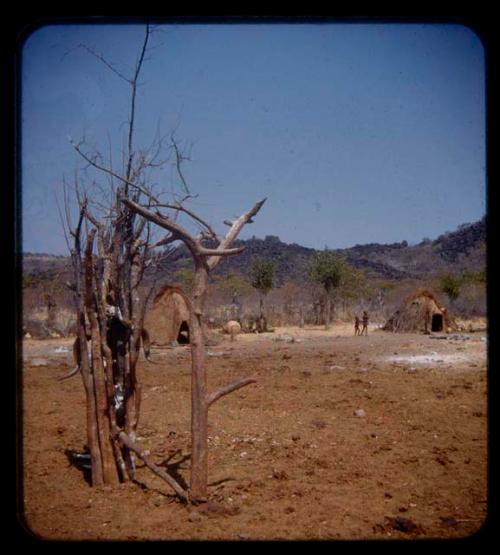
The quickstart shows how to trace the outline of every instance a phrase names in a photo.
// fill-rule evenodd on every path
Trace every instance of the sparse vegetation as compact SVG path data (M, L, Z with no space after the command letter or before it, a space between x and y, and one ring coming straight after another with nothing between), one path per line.
M264 299L274 286L275 268L274 262L258 258L254 260L250 269L250 282L253 288L259 292L259 319L260 323L259 328L260 331L266 331L267 327L267 323L264 314ZM277 237L276 241L280 241Z
M23 437L26 445L24 486L25 514L32 531L49 540L89 541L200 540L239 541L244 537L250 540L382 540L390 533L393 539L460 538L474 533L487 514L488 409L486 348L480 333L467 341L431 341L428 336L373 332L368 342L352 335L352 325L335 324L329 332L316 328L278 328L274 334L248 334L231 344L226 336L207 358L209 386L220 387L233 375L258 371L258 385L244 389L211 410L209 434L210 474L210 503L187 510L174 501L167 487L143 464L138 465L136 482L125 487L89 489L78 469L69 467L63 453L66 447L77 449L84 443L78 432L85 414L79 380L64 382L63 388L53 379L65 372L64 355L52 353L55 343L30 341L25 345ZM157 365L139 361L145 394L139 441L152 463L188 482L191 441L189 432L190 362L185 347L152 350ZM393 528L385 519L402 515L423 527L417 537ZM412 359L425 359L432 350L443 361L415 364ZM293 343L279 342L287 333L298 339ZM36 364L42 356L49 365L41 370ZM462 522L451 526L442 523L451 517ZM446 362L451 353L457 362ZM407 357L407 362L392 361Z
M442 292L446 294L451 303L453 302L459 297L461 289L462 281L461 279L451 274L445 274L440 278L439 283L439 287Z
M238 91L218 79L220 64L200 63L210 78L202 89L205 108L193 96L182 110L184 91L199 89L190 77L190 42L206 35L212 54L229 48L209 32L177 36L172 49L161 50L158 68L144 75L142 68L151 58L153 34L170 32L147 22L135 60L122 65L80 42L79 46L127 86L128 108L125 114L117 92L97 75L118 110L105 113L120 118L114 134L97 103L72 112L86 115L83 132L75 125L61 125L81 135L68 141L78 161L70 184L63 177L57 207L70 257L26 254L23 263L23 338L21 346L22 437L19 442L23 480L20 508L24 527L37 537L51 541L248 540L402 539L470 536L482 526L488 511L487 483L487 356L485 219L411 246L407 242L358 244L351 248L318 250L282 242L277 235L237 240L246 225L259 221L266 197L241 212L218 196L244 186L249 195L276 182L271 169L261 162L266 151L286 171L279 176L280 187L290 192L309 175L323 187L325 173L293 137L300 137L269 104L253 75L246 108L261 131L237 133L248 140L262 135L263 123L280 127L286 140L250 146L252 169L265 168L261 177L243 169L240 177L218 165L226 159L246 163L237 153L249 145L214 143L193 175L203 176L204 199L193 193L183 166L191 157L174 135L162 135L163 122L150 126L155 98L141 94L141 87L164 74L184 87L165 94L158 87L162 120L189 113L208 130L227 140L223 127L240 116L226 112ZM346 209L341 189L330 192L299 195L302 221L310 204L332 224L341 222L331 207ZM58 96L52 94L49 102L35 103L29 113L50 113L51 119L37 128L57 133ZM66 44L66 38L51 40L46 35L30 65L39 67L51 43ZM326 152L330 138L319 129L304 142ZM281 62L270 70L283 91L293 90L280 75ZM142 128L138 124L141 97L150 108ZM51 222L50 211L35 211L32 222ZM316 230L318 244L335 244L336 238ZM267 220L272 232L282 221L273 208ZM201 127L194 132L198 145L211 144ZM51 83L34 80L29 99ZM378 168L366 168L364 182L379 179ZM311 160L313 167L295 171L293 160ZM406 215L402 207L388 223L396 226ZM245 44L253 53L258 34L255 30ZM373 156L390 166L391 160L381 151ZM196 118L199 108L212 114L213 118ZM58 182L37 172L39 183ZM343 180L350 192L357 181L351 177ZM367 132L363 117L353 126ZM351 219L361 232L366 220ZM181 73L167 71L172 59ZM365 114L355 101L351 113ZM37 156L52 170L45 154ZM421 182L434 182L422 173Z
M369 304L372 317L385 320L414 288L425 287L439 291L438 276L448 273L460 278L461 292L453 307L455 314L464 317L481 317L486 315L486 288L484 220L445 236L448 252L457 252L461 245L468 245L468 250L451 262L442 258L443 237L425 244L405 247L400 243L389 245L372 244L337 251L363 278L352 291L352 284L339 291L343 311L336 311L335 317L349 317L358 305ZM254 259L272 260L275 264L274 287L265 298L270 325L300 323L302 314L303 322L312 324L317 320L307 270L318 251L295 244L282 243L277 237L272 236L265 239L254 238L235 241L235 245L246 247L242 254L227 259L223 265L215 269L210 285L210 298L207 303L207 311L216 320L221 305L230 303L235 292L245 311L257 314L259 309L259 299L248 278L248 269ZM57 330L49 330L46 325L46 309L43 305L42 294L56 282L61 285L53 292L59 311L73 311L71 293L63 284L70 278L69 259L59 256L27 254L24 258L23 289L23 327L36 337L42 328L39 322L44 322L44 337ZM190 262L183 247L157 254L154 262L144 275L145 287L153 281L161 283L180 283L188 293L192 284L193 275ZM294 288L293 303L290 296L289 288ZM71 327L66 326L66 333L72 332Z
M350 269L343 258L333 251L326 249L319 253L310 266L309 273L311 280L321 285L324 289L325 315L325 329L329 328L331 321L331 309L332 299L334 292L347 282Z

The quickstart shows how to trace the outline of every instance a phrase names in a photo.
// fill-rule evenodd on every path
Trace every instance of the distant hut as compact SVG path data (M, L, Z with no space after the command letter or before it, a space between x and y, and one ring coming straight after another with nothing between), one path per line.
M446 309L431 291L424 289L420 289L411 294L404 302L400 308L391 316L382 329L387 331L400 332L422 332L426 333L435 332L447 332L454 328L454 324Z
M190 331L189 327L190 319L190 301L180 287L166 285L159 291L146 315L144 325L150 335L150 340L153 345L162 346L180 344L188 344L190 341Z

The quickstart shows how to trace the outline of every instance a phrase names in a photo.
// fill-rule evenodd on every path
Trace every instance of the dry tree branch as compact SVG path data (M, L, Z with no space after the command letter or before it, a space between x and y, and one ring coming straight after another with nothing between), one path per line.
M224 238L217 247L222 250L226 250L233 242L237 237L244 225L252 222L252 217L257 214L267 199L265 197L264 199L256 203L249 211L238 218L233 222L230 229ZM220 260L220 255L216 254L208 259L207 263L210 270L211 270L217 265Z
M146 465L152 471L170 485L177 495L185 502L189 502L189 497L188 493L175 479L162 469L152 462L149 458L150 453L146 450L143 450L136 445L125 432L117 430L117 436L120 442L130 450L134 452Z
M159 240L150 247L151 249L156 248L160 246L165 246L170 244L180 239L179 238L179 237L172 233L171 233Z
M174 149L175 153L176 161L176 167L177 171L182 183L187 195L191 194L187 183L183 174L181 166L184 160L189 160L189 157L183 156L181 153L173 135L171 137L171 144Z
M224 249L216 248L213 249L200 246L198 246L198 253L203 256L218 257L234 255L239 254L244 251L244 247L237 247Z
M160 202L150 192L112 170L104 166L99 164L93 160L86 154L82 150L79 145L76 144L71 141L72 146L74 147L78 154L92 166L99 170L104 172L113 177L114 177L122 182L126 185L131 186L136 189L143 193L146 197L150 198L155 202Z
M182 205L182 204L177 202L173 204L172 203L158 204L153 206L156 208L167 208L186 213L186 214L206 228L210 237L217 240L218 237L216 233L208 223L196 214Z
M132 81L120 72L109 62L106 59L103 55L96 52L88 46L82 43L78 44L78 48L82 48L84 49L96 58L101 62L120 78L129 83Z
M185 243L188 248L195 257L202 256L209 256L212 263L211 268L215 266L222 256L240 254L244 249L243 247L229 248L224 245L230 245L241 229L251 216L256 214L262 205L264 201L259 202L250 211L239 218L223 240L222 240L217 248L213 249L204 247L186 230L181 225L167 217L158 213L154 213L127 198L122 197L121 201L133 211L139 214L150 221L169 231Z
M196 255L198 246L194 238L181 225L167 217L158 213L154 213L131 200L127 198L122 197L121 200L128 208L152 222L176 235L180 239L185 241L186 245L193 254Z
M66 190L65 182L63 179L63 196L65 204L66 220L65 222L62 211L58 197L55 194L55 199L59 217L61 226L62 227L65 241L68 251L72 250L71 249L69 241L69 236L71 223L69 219L69 209L67 205Z
M127 180L130 179L132 168L133 154L134 156L133 147L133 138L135 118L137 85L138 79L144 59L150 34L149 25L148 23L146 26L146 32L141 52L135 70L134 76L130 83L132 88L130 116L128 138L128 156L127 167L125 175ZM125 193L127 193L127 183L125 189Z
M84 200L79 202L80 207L79 218L75 230L70 230L71 235L75 238L75 248L78 253L80 249L81 229L85 214L87 206L87 202L88 201Z
M244 378L232 383L222 387L214 392L207 396L206 402L208 407L216 401L222 397L230 393L247 385L258 382L255 378Z
M110 135L108 130L107 134L108 144L108 157L110 166L110 170L113 171L113 160L112 147L112 143ZM116 190L113 177L112 175L108 175L109 183L111 191L111 198L115 198L116 196Z
M102 223L97 220L90 211L87 203L85 206L85 217L98 229L102 228Z
M65 178L63 178L63 195L65 212L67 225L69 230L71 229L70 203L68 189Z

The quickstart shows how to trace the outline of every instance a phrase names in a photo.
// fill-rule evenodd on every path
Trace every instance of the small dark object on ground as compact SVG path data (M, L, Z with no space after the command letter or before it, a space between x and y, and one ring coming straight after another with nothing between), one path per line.
M391 520L392 527L397 530L408 533L409 532L413 532L417 531L419 527L410 519L402 517L397 517Z

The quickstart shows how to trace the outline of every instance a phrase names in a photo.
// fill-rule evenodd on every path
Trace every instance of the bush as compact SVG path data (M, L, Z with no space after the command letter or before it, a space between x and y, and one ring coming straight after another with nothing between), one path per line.
M50 332L45 322L35 319L31 319L27 320L23 323L23 336L28 332L33 338L40 339L47 339L51 337Z

